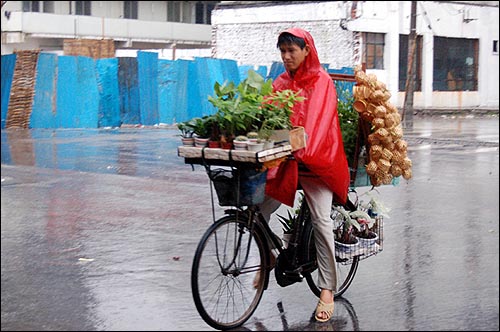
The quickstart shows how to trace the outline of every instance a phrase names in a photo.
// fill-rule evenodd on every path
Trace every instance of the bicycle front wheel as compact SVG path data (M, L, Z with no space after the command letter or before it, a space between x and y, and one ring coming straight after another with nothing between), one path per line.
M240 326L251 317L258 305L263 294L265 286L267 259L263 239L259 232L249 229L248 217L240 215L230 215L222 218L210 226L199 243L193 261L191 279L192 293L197 310L205 322L214 328L222 330L230 329Z
M316 249L314 239L314 232L310 220L305 224L303 241L305 250L304 253L305 254L304 261L309 262L314 262L316 269L309 273L305 274L305 277L309 287L314 294L319 297L322 290L317 285L318 275L316 255ZM343 262L336 256L336 276L337 284L336 291L334 295L335 298L342 296L351 284L356 273L359 262L359 256L355 256L348 262ZM307 218L310 218L309 214Z

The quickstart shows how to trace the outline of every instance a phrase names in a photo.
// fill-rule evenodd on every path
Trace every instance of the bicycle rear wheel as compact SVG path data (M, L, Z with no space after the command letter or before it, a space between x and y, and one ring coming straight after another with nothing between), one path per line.
M199 243L193 261L191 279L192 293L197 310L205 322L214 328L222 330L231 329L239 326L249 319L257 307L264 292L266 279L265 266L267 266L267 257L263 240L258 231L248 229L248 217L240 215L229 215L222 218L210 226Z
M310 220L310 213L305 213L304 216L308 219L305 225L302 241L306 250L304 250L304 262L314 262L316 267L312 272L305 274L305 277L309 287L314 294L319 297L322 290L317 286L318 274L316 258L316 249L314 241L314 233L312 224ZM337 284L336 291L334 295L335 298L342 296L351 284L356 273L359 262L359 256L355 256L348 262L343 262L336 256L336 264ZM332 238L334 235L332 232Z

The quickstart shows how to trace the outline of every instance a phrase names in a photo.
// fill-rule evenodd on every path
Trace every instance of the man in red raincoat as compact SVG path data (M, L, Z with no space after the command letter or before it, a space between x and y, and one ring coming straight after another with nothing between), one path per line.
M328 321L333 313L333 296L337 285L333 225L330 216L332 201L346 204L350 179L347 161L344 150L337 110L337 94L332 80L328 74L321 66L312 36L307 31L297 28L292 28L280 33L277 44L286 71L273 82L273 86L276 91L288 89L299 91L305 100L295 105L291 119L293 126L304 126L307 137L307 147L294 152L294 160L288 160L277 167L269 170L266 188L267 198L260 208L268 221L271 214L283 203L293 207L298 182L302 188L307 202L310 207L318 260L318 286L322 289L315 316L318 321Z

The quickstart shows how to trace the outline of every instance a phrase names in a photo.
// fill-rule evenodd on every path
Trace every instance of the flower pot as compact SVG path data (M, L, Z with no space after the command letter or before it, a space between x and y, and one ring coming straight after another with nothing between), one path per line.
M242 141L234 140L233 143L235 149L238 150L247 150L247 145L248 141Z
M211 148L219 148L221 147L220 142L221 141L210 141L209 139L208 143L208 147Z
M221 148L224 149L229 149L229 150L233 148L233 143L231 142L221 142L220 145L221 143Z
M195 145L195 141L193 137L182 137L181 139L184 146L193 146Z
M377 242L379 238L377 233L370 231L369 233L369 237L364 237L357 235L356 236L359 242L359 245L361 249L365 255L376 252L379 248Z
M247 147L248 150L251 151L260 151L264 149L264 143L260 143L248 142Z
M203 147L207 146L209 138L208 140L208 138L204 138L196 137L195 140L195 146L198 147Z
M268 140L264 142L264 149L272 149L274 146L274 142L276 141L272 140Z
M360 244L358 238L354 237L354 243L348 244L335 240L335 246L336 256L341 260L346 260L351 259L355 256L360 254Z

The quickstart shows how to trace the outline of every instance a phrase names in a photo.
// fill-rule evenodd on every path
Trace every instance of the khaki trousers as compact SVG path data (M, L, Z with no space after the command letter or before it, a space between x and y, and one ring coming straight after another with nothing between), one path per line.
M317 254L318 268L318 280L317 285L319 288L331 290L335 293L337 284L336 273L335 251L333 231L333 223L330 217L333 195L330 189L326 186L322 180L314 176L300 175L299 182L304 192L305 197L311 212L311 219L314 231L314 235ZM277 210L282 203L270 197L266 196L265 200L260 206L260 210L267 222L269 222L271 214Z

